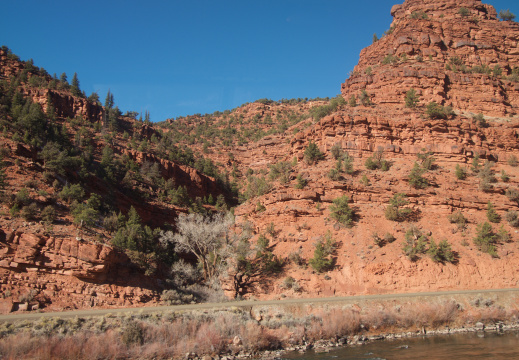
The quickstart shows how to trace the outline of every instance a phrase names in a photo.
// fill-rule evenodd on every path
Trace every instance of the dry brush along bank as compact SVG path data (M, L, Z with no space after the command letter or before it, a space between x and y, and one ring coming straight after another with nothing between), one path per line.
M107 315L100 317L61 319L57 318L44 318L33 322L27 321L0 324L0 357L7 359L36 358L40 359L63 358L86 359L121 358L161 359L166 358L213 358L224 359L244 358L294 350L305 351L312 348L322 350L341 345L357 345L369 341L421 335L443 334L473 331L499 331L517 329L519 325L519 296L514 292L484 292L465 295L450 295L369 301L363 300L344 303L314 303L271 306L230 307L226 309L181 311L146 314Z

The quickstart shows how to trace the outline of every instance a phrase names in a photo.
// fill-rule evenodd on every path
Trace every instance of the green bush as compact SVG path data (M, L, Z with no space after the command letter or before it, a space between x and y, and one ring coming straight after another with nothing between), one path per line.
M455 256L450 244L444 239L437 245L432 238L430 241L429 250L427 251L429 255L433 261L442 263L447 262L451 263L455 261Z
M317 163L320 160L324 159L324 155L320 150L318 146L314 142L310 141L308 146L307 147L304 152L304 156L305 160L309 165Z
M495 245L497 241L497 236L494 232L490 223L486 222L478 225L477 228L476 236L473 241L475 245L479 248L480 251L488 253L493 257L497 257L497 254Z
M463 7L459 8L458 12L462 17L466 17L470 15L470 13L469 9L465 8L466 7Z
M406 92L405 99L405 106L408 108L415 108L417 105L419 101L419 98L414 88L412 88Z
M349 197L345 195L340 197L333 200L333 204L329 207L331 212L330 216L338 222L348 227L352 226L355 214L354 210L349 207Z
M334 262L331 256L335 249L335 245L334 241L329 231L325 237L325 241L319 240L315 245L314 256L309 261L310 266L316 271L320 273L333 269Z
M22 207L20 214L24 219L28 221L36 219L38 211L38 207L36 203L33 202L28 205Z
M449 222L457 225L459 229L463 229L465 228L467 223L467 219L465 217L462 213L461 210L457 210L457 211L449 215L448 214L448 218Z
M331 147L330 151L334 159L337 160L341 157L343 152L342 147L340 143L336 143Z
M308 183L308 181L307 180L303 178L301 174L299 174L296 179L297 181L296 185L295 186L296 189L303 189Z
M370 170L373 170L380 169L384 171L388 171L391 165L389 161L385 160L383 157L383 150L384 149L380 148L378 150L374 152L372 156L368 157L365 162L365 167Z
M359 99L362 105L364 106L368 106L372 105L371 99L370 96L365 89L362 89L360 95L359 94Z
M41 217L44 222L48 224L52 224L55 220L57 216L54 208L52 205L48 205L43 209L41 213Z
M80 201L84 198L85 194L84 190L80 184L76 184L70 185L71 184L66 184L58 195L60 198L70 203L72 201Z
M417 189L423 189L429 186L429 183L427 179L422 176L424 172L424 170L416 161L408 177L409 184L413 187Z
M430 119L446 119L450 116L454 114L452 108L449 106L444 106L440 105L435 102L430 102L426 107L426 113Z
M427 250L427 237L422 233L420 229L413 225L405 232L405 239L404 244L402 249L404 253L411 261L415 261L419 259L420 254L424 254Z
M500 10L498 17L503 21L512 21L516 18L515 14L511 13L509 9L505 10Z
M403 207L409 204L409 203L405 194L401 193L396 193L389 201L390 205L386 208L385 212L385 216L388 220L393 221L402 221L408 218L412 211L412 210L408 208Z
M464 180L467 176L467 172L466 168L462 168L459 164L457 164L455 170L455 174L456 178L460 180Z
M501 221L501 217L500 216L495 210L492 203L489 201L487 205L487 210L486 215L488 220L493 223L498 223Z

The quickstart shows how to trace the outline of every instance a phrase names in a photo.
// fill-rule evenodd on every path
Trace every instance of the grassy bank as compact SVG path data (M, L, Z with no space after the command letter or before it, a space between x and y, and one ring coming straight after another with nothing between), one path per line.
M5 359L154 359L185 358L189 352L191 358L207 355L214 357L254 356L266 350L307 348L309 344L321 343L325 340L344 344L356 342L361 337L395 333L431 331L441 329L492 326L499 323L516 325L519 321L519 297L515 294L500 294L489 296L476 296L439 297L432 299L416 298L409 300L368 301L351 304L303 304L279 306L252 306L247 308L235 307L223 310L200 310L146 314L108 315L101 317L64 319L54 318L43 318L37 321L0 324L0 358Z

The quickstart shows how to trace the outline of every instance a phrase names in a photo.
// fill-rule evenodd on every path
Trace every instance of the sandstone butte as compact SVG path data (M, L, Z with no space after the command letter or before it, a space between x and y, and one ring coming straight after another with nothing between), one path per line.
M506 212L518 209L518 204L505 195L507 189L519 188L519 167L511 165L510 159L519 155L518 129L519 83L513 76L515 67L519 67L519 24L509 21L498 21L495 9L477 0L408 0L392 8L393 21L387 34L361 52L359 62L341 87L341 94L347 104L354 96L357 106L343 105L316 122L310 118L281 132L250 143L226 145L206 155L228 171L266 173L272 164L297 160L286 183L274 181L270 192L245 201L235 209L236 229L246 225L254 231L253 243L262 234L268 237L273 254L286 261L282 274L260 280L243 295L262 299L451 290L506 288L517 287L519 277L518 230L505 221ZM37 224L23 226L5 216L0 222L0 281L3 293L21 294L32 288L37 298L50 309L122 306L135 306L158 303L160 296L160 279L137 274L128 266L127 256L108 245L91 241L77 240L75 236L56 237L43 235ZM190 195L201 196L219 193L216 181L189 167L128 148L118 137L113 144L117 154L126 154L139 163L145 160L159 163L162 176L189 186ZM413 224L437 242L447 239L456 255L456 262L437 263L424 254L412 262L402 251L405 233ZM500 226L511 235L511 241L497 243L497 258L483 252L473 243L478 225L486 221L487 202L491 202L503 221L493 226L496 233ZM102 120L104 109L58 91L50 91L59 116L72 117L79 114L93 122ZM333 270L318 274L309 266L299 266L289 259L296 253L306 262L313 257L316 242L324 238L328 233L336 242ZM511 178L506 182L498 176L487 191L480 190L480 178L474 175L459 181L455 175L456 164L469 169L475 156L495 163L493 170L497 175L503 171ZM117 200L121 210L136 206L144 221L171 222L182 209L151 203L138 204L119 193ZM431 186L417 190L409 185L408 176L421 151L433 152L437 167L423 174ZM354 158L354 173L334 182L326 175L336 164L329 151L337 143ZM406 193L413 216L412 220L399 222L387 220L384 213L390 199L397 193ZM339 226L330 215L331 201L346 194L357 215L352 227ZM237 109L232 113L260 120L276 114L283 105L252 103ZM367 170L363 163L378 150L383 150L384 158L392 163L389 171ZM444 119L428 119L425 106L432 102L452 107L455 113ZM304 162L304 152L310 142L316 143L326 157L312 166ZM448 221L448 215L460 210L469 222L463 230ZM48 90L26 89L26 93L45 108ZM416 108L405 108L405 95L413 87L420 99ZM373 234L381 236L391 233L397 240L380 247L374 243ZM9 142L12 152L29 159L32 153L22 145ZM164 131L173 123L210 121L201 116L167 122ZM0 300L1 311L11 311L14 296ZM6 66L5 54L0 54L4 65L4 76L17 73L16 66ZM41 176L41 170L19 169L19 176ZM308 181L303 190L295 188L297 174ZM288 276L300 286L288 289L282 285ZM143 125L139 132L150 138L154 130ZM232 290L232 278L221 278L224 288ZM488 124L474 121L475 114L483 114ZM301 112L308 111L311 105L297 105ZM201 151L202 143L189 144L195 150ZM361 105L362 96L369 98L369 104ZM243 190L247 182L243 175L240 185ZM221 121L224 117L216 116L211 121ZM73 226L63 229L74 233ZM460 8L469 12L461 15Z

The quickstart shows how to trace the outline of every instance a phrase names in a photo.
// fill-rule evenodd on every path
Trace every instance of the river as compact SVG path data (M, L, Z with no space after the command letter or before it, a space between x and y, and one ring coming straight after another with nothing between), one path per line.
M346 360L403 360L420 359L435 360L452 359L459 360L468 359L472 360L487 359L519 359L519 332L508 332L502 333L490 332L471 333L421 337L379 341L357 346L351 346L339 348L328 353L317 353L310 351L304 354L294 353L287 354L282 358L296 360L331 360L335 359Z

